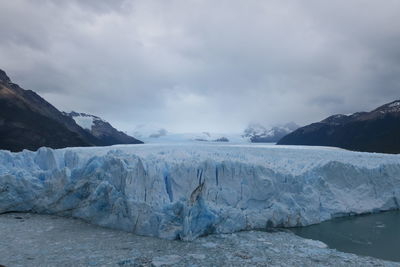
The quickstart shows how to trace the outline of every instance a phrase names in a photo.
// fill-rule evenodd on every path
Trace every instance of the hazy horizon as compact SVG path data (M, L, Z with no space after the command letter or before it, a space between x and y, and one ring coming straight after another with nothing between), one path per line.
M196 132L241 133L249 123L258 123L269 126L291 122L304 125L337 113L349 113L371 110L383 104L400 98L400 2L395 0L379 1L365 0L324 2L313 0L302 2L285 0L263 1L157 1L93 1L19 0L0 2L0 35L0 66L14 82L26 89L34 90L60 110L90 113L102 117L123 131L131 132L141 124L164 128L173 133Z

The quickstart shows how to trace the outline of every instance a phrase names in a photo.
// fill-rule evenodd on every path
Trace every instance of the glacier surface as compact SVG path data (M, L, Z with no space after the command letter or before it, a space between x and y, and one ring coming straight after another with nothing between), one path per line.
M278 226L282 227L303 226L321 222L335 217L394 209L399 209L400 193L400 155L393 155L352 152L334 148L255 145L211 144L144 144L94 148L40 149L36 152L26 151L15 153L0 150L0 213L13 212L31 212L80 218L94 224L127 231L141 235L172 239L192 240L199 236L211 233L228 233L236 231Z

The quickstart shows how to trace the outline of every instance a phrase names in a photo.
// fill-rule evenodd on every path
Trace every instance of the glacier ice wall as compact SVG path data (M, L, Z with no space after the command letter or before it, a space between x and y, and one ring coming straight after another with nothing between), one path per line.
M172 239L191 240L207 233L223 233L277 226L287 227L314 224L334 217L393 209L399 209L400 193L400 156L351 152L338 149L251 145L151 145L119 146L104 148L73 148L54 150L43 147L36 152L26 151L15 153L0 150L0 213L15 211L54 214L79 218L98 225L119 229L143 235Z

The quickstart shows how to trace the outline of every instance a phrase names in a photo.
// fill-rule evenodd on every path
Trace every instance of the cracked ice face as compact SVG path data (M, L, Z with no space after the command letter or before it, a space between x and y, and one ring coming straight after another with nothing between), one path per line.
M245 229L259 229L268 226L293 226L313 224L338 216L399 208L400 186L400 156L346 151L338 149L313 147L283 147L259 145L143 145L94 148L72 148L56 150L43 148L35 152L25 151L18 153L0 151L0 213L11 211L30 211L76 217L96 224L149 236L156 236L169 239L193 239L204 234L233 232Z

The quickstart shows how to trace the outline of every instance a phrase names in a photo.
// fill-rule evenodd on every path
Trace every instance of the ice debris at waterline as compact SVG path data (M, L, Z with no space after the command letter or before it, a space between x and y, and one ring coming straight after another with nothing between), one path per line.
M0 151L0 213L15 211L43 213L79 218L98 225L124 230L142 235L173 239L190 240L209 233L227 233L241 230L258 229L268 226L302 226L316 223L338 216L399 208L400 196L400 155L390 155L352 152L337 149L319 148L241 145L127 145L101 148L71 148L55 150L42 148L36 152L25 151L18 153Z

